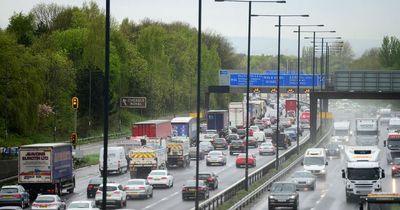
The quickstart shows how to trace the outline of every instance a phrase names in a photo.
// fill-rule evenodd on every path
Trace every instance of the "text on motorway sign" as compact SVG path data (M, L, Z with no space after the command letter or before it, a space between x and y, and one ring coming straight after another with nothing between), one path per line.
M146 108L147 104L147 102L146 97L121 97L120 100L120 107L125 108Z

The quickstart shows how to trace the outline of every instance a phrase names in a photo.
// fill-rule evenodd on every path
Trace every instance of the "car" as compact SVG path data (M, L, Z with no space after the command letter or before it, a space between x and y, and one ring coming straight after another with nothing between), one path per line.
M226 140L223 138L216 138L213 143L214 149L220 149L218 148L226 149L228 148L228 144Z
M123 188L121 184L115 183L107 183L106 192L107 196L106 203L108 205L114 205L118 207L119 208L125 207L127 202L126 197L126 193ZM95 199L95 203L98 208L102 205L102 197L104 189L103 190L103 185L100 185L96 193Z
M68 205L67 210L99 210L99 208L97 208L94 201L73 201Z
M0 210L22 210L24 209L18 206L2 206L1 208L0 206Z
M340 157L341 154L340 149L340 145L338 143L334 142L331 142L325 145L325 151L327 156L335 156Z
M197 159L197 147L190 147L189 151L189 155L190 159ZM199 149L199 158L200 160L204 160L205 156L204 151L201 149Z
M249 131L251 129L253 132L257 132L261 131L259 127L260 126L255 125L254 126L250 126Z
M287 128L291 126L292 124L291 120L288 118L282 118L281 120L280 118L279 124L280 122L280 126L284 127L282 128Z
M66 205L64 201L57 195L38 195L36 199L32 204L31 209L34 210L45 209L50 210L64 210L66 209Z
M220 151L212 151L207 155L206 160L206 165L208 166L216 164L225 165L226 165L227 160L226 155L224 152Z
M136 197L148 198L153 197L153 186L145 179L130 179L124 187L125 188L123 188L126 193L127 199L133 198Z
M205 133L207 129L207 124L205 123L201 123L200 126L200 131L201 133Z
M271 127L269 128L264 129L264 133L265 137L270 138L273 136L274 132L274 131Z
M400 174L400 158L398 157L393 159L393 164L391 168L392 177L397 176Z
M246 154L244 153L240 153L236 158L236 167L239 168L245 166L246 166ZM256 167L256 156L253 154L248 154L247 164L250 165L248 166Z
M262 143L259 147L259 153L260 155L269 154L274 155L276 153L276 149L275 146L271 143L273 142L266 142Z
M199 175L199 180L203 180L208 187L213 190L218 188L219 183L218 176L213 172L200 172ZM194 181L196 178L197 177L194 177Z
M291 142L297 141L297 134L296 130L295 130L288 128L284 130L284 132L288 137Z
M95 197L95 195L99 187L103 182L103 178L101 177L95 177L90 179L87 187L87 198L91 198Z
M236 140L240 140L240 138L238 134L229 134L226 139L229 145L231 142L231 141Z
M148 181L153 187L164 186L168 188L169 188L173 187L174 179L174 177L167 171L169 170L152 170L148 176L147 179Z
M293 209L298 209L299 203L299 195L296 188L296 184L293 182L284 181L280 181L272 184L270 191L271 191L269 196L268 197L268 209L271 210L275 209L277 207L290 207Z
M186 200L190 198L195 199L196 199L196 192L197 192L200 198L205 199L209 198L209 188L203 180L198 180L198 187L196 190L196 180L187 180L185 184L183 185L182 190L182 200Z
M29 206L30 202L29 197L30 197L29 193L25 191L24 187L20 185L5 185L1 187L0 192L0 206L6 206L4 205L11 206L16 205L21 207L23 208Z
M251 147L249 146L256 148L258 147L258 142L256 137L254 136L249 136L248 139L248 146ZM246 138L243 139L243 143L245 146L246 142Z
M229 151L230 155L232 155L236 153L240 153L245 152L245 146L242 140L235 140L231 142L229 146Z
M265 125L263 121L261 120L255 120L254 123L256 127L257 125L260 131L264 130L266 126Z
M304 170L300 171L297 171L292 174L291 179L296 185L296 187L298 190L302 189L309 190L307 189L314 190L315 190L316 186L316 176L315 176L309 171Z
M240 139L243 139L246 135L246 129L237 129L237 134L238 134Z
M205 153L203 154L207 154L214 149L214 147L211 142L200 142L199 145L200 149Z
M265 127L269 127L271 124L271 119L269 118L262 118L263 124L264 122Z

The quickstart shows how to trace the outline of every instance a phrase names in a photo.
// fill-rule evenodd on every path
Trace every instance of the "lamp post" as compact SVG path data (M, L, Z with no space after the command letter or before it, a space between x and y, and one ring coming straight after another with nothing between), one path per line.
M248 109L249 105L250 73L250 52L251 44L250 46L251 32L251 19L252 15L251 13L252 3L286 3L286 1L259 1L253 0L255 1L243 0L214 0L217 2L242 2L248 3L248 40L247 63L247 78L246 99L246 156L245 181L245 185L244 187L247 192L248 190L248 143L249 117L249 113Z
M278 52L277 77L277 97L276 102L277 100L277 107L276 105L277 111L277 118L276 143L278 149L278 146L280 131L279 124L280 118L280 104L279 100L280 94L280 56L281 28L281 21L282 17L309 17L309 15L305 14L298 15L298 14L292 15L294 14L288 15L264 15L254 14L251 16L258 17L278 17ZM277 170L279 167L279 151L277 148L276 153L276 158L275 165Z
M296 116L297 132L296 134L297 138L297 153L298 155L300 151L299 144L299 120L300 102L299 98L300 92L300 41L301 27L321 27L325 26L323 24L315 25L305 24L301 24L303 25L281 25L281 27L297 27L299 32L298 33L298 50L297 69L297 112Z

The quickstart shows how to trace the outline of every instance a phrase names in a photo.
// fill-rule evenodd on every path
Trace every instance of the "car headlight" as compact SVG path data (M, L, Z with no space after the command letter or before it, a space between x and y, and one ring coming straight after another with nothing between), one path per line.
M327 170L323 169L322 168L321 173L325 173L326 171Z
M339 148L336 148L336 151L339 151Z
M290 196L290 199L295 199L295 195L291 195L293 196Z
M274 196L270 195L269 198L270 199L274 199Z

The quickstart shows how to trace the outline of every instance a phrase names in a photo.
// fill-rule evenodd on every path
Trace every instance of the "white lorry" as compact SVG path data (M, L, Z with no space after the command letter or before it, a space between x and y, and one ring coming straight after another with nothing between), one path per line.
M178 136L177 137L173 137L167 140L167 167L175 167L173 166L180 167L189 167L190 165L190 159L189 155L190 147L190 140L188 137Z
M394 133L392 132L400 131L400 118L390 118L388 127L387 129L389 133Z
M347 160L345 169L342 169L342 178L345 179L345 183L346 201L350 201L356 198L363 198L370 193L378 192L382 191L382 185L381 181L385 176L384 170L380 166L379 160L380 150L377 146L346 146L345 149L346 160Z
M349 142L350 138L352 134L350 126L350 121L336 121L338 122L334 122L334 133L331 140L342 143Z
M312 173L316 175L320 175L325 176L327 172L326 171L326 166L328 165L327 158L325 151L323 148L310 148L306 150L303 161L301 164L303 165L304 170L310 171Z
M378 120L373 118L364 118L360 119L356 119L356 144L359 146L374 146L378 144L379 138L379 131Z
M396 158L400 157L400 132L391 132L393 133L389 133L388 136L387 140L384 141L384 146L386 155L387 163L389 164L393 164L393 160Z
M387 108L384 108L379 110L379 121L381 125L386 124L388 124L391 117L391 109Z
M230 103L229 104L229 116L230 126L234 127L239 128L243 127L245 125L246 113L245 103L243 102L232 102Z

